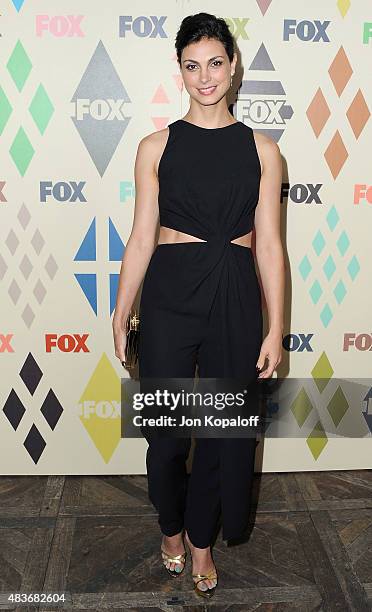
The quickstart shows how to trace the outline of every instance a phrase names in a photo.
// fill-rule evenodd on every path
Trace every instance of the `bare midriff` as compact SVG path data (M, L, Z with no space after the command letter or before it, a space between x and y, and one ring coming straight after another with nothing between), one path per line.
M169 228L164 226L160 226L160 231L158 240L158 244L178 243L195 242L204 242L206 241L192 235ZM251 248L251 241L252 231L244 235L234 239L230 242L246 247Z

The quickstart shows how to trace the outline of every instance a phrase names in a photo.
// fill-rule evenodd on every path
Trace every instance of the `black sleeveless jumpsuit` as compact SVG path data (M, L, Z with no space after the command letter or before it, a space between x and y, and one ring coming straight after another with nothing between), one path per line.
M194 377L196 364L200 377L234 377L254 379L262 340L261 294L251 249L230 241L249 232L253 227L255 210L258 200L261 169L252 129L240 121L221 128L210 129L179 119L168 125L169 136L158 166L160 225L189 234L204 241L158 244L153 252L144 279L140 304L139 377ZM183 438L145 436L149 444L146 457L149 497L160 515L158 520L162 533L171 537L186 528L192 543L199 548L209 547L221 514L224 539L238 538L244 533L248 521L256 442L255 438L196 438L191 476L187 483L186 461L192 440Z

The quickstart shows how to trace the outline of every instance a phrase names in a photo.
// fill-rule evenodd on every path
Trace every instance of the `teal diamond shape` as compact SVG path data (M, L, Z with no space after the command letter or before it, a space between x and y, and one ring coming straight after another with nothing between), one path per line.
M339 216L335 207L334 205L327 214L326 219L329 227L331 231L333 231L337 224L339 220Z
M25 132L22 127L20 127L14 140L11 146L10 151L11 156L17 167L21 175L23 177L34 154L34 150Z
M354 280L358 273L360 269L360 266L357 257L354 255L350 261L347 267L350 276L352 280Z
M342 255L344 255L350 243L349 239L345 231L343 231L337 241L337 245L340 253Z
M4 91L0 85L0 135L1 135L10 116L12 112L12 108L8 99Z
M323 266L323 270L328 280L330 280L336 269L336 266L334 261L331 255L329 255L326 261Z
M344 284L342 280L340 280L337 284L334 290L334 294L336 299L339 305L342 302L347 292Z
M319 256L323 249L325 245L325 239L319 229L317 233L314 238L312 243L314 250L318 256Z
M10 57L8 61L7 66L8 71L12 78L18 90L21 91L30 73L32 67L32 63L29 59L21 42L18 40Z
M299 266L299 270L303 280L307 280L306 279L310 272L312 268L311 264L307 256L308 255L305 255L302 260Z
M320 317L324 327L328 327L329 324L333 316L332 310L331 309L328 304L325 304L320 314Z
M32 100L30 105L29 110L41 134L43 134L47 126L54 111L54 108L42 84L40 84Z
M315 305L318 302L323 292L323 291L320 284L317 279L313 284L309 291L312 301Z

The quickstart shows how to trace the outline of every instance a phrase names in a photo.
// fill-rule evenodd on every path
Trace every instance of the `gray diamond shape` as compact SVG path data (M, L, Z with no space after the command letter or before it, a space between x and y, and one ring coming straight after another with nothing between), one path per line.
M58 269L58 267L54 258L53 255L50 255L45 265L45 268L51 280L52 279L53 279Z
M130 121L130 117L125 117L123 113L123 106L131 101L124 87L109 55L103 43L99 41L95 51L71 100L76 106L78 99L97 100L112 100L116 102L122 101L120 107L120 117L114 116L110 119L103 120L96 118L91 114L86 114L83 119L71 118L88 152L100 175L102 177Z
M26 253L23 258L19 267L25 279L29 279L28 278L33 268L30 260L27 255Z
M25 230L28 225L31 218L30 212L24 204L22 204L17 216L20 223L23 229Z
M14 229L11 229L5 241L6 244L11 254L14 255L15 252L19 244L19 240L13 230Z
M31 325L35 317L35 315L29 304L27 304L22 313L22 318L27 327L30 328Z
M38 279L35 285L33 292L39 304L40 305L44 299L46 294L46 290L41 280L39 279Z
M21 294L21 290L18 284L15 279L13 279L8 290L8 293L14 305L16 305L18 301L20 294Z
M2 280L8 267L4 259L0 253L0 280Z
M32 238L31 243L37 255L39 255L45 243L45 241L40 232L39 229L36 229Z

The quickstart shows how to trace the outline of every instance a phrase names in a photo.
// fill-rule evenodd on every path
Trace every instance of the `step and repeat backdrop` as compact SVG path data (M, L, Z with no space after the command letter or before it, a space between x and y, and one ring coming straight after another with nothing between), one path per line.
M145 474L146 440L121 438L120 400L121 378L129 376L115 356L111 329L121 261L132 226L135 199L134 162L139 139L186 114L189 104L175 56L174 39L183 17L203 11L225 18L236 39L239 58L229 103L234 118L271 137L280 146L283 162L283 181L281 194L282 232L286 264L286 306L283 359L276 375L299 380L298 392L287 407L286 426L279 437L261 438L256 466L263 471L288 471L372 468L372 455L371 322L372 118L372 8L367 0L309 2L305 0L187 1L132 2L3 0L0 10L0 276L1 287L0 352L0 474ZM279 406L271 404L272 416Z

